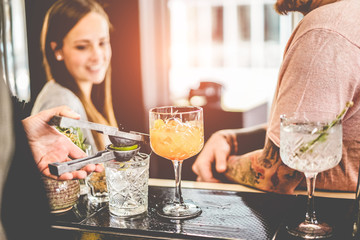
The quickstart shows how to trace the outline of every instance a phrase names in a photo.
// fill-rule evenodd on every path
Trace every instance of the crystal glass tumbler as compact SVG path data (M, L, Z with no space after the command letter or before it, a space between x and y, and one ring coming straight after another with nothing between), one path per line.
M105 163L105 168L106 180L109 196L109 208L110 214L121 217L131 217L146 213L148 206L148 191L149 169L149 164L150 154L139 153L128 161L124 162L113 160Z

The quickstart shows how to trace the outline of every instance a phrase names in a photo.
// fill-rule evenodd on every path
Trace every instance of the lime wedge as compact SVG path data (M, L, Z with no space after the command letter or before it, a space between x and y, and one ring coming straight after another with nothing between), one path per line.
M117 151L128 151L133 150L137 148L138 148L138 144L133 145L129 146L125 146L117 147L112 144L111 143L110 148Z

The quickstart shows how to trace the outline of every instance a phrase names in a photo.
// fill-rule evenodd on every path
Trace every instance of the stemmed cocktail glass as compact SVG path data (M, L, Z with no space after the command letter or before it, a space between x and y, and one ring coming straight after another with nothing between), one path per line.
M203 121L203 111L201 107L181 107L169 106L167 107L160 107L154 108L149 111L150 144L153 151L158 155L172 161L174 167L175 177L175 197L173 201L167 203L158 210L158 215L171 219L186 219L195 217L201 214L201 209L191 201L184 201L182 197L181 186L181 172L183 160L190 158L200 152L204 144Z
M316 177L319 172L323 172L336 166L342 158L342 124L339 116L330 113L320 112L297 112L290 115L281 115L280 138L280 155L283 162L289 167L304 173L306 178L308 196L306 216L304 221L295 227L287 227L288 232L293 235L307 239L324 238L332 236L332 227L325 223L321 223L316 216L314 206L314 195Z

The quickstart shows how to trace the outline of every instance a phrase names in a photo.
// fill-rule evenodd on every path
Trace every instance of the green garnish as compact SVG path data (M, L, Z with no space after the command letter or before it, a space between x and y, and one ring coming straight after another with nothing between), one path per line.
M56 127L57 130L61 133L68 137L72 142L85 152L86 152L87 146L84 142L85 142L85 139L82 132L80 128L70 127L71 128L66 128Z
M133 145L129 146L118 146L120 147L115 146L112 144L111 143L110 148L117 151L128 151L133 150L137 148L138 148L138 144Z
M300 154L305 153L305 152L309 150L311 146L315 144L317 142L322 142L326 141L328 134L328 130L340 122L340 121L349 108L353 106L353 102L351 101L349 102L347 102L345 107L340 114L337 115L336 119L333 120L330 124L326 125L319 131L316 133L320 133L318 137L311 141L302 145L299 149ZM294 155L296 156L300 155L297 153Z

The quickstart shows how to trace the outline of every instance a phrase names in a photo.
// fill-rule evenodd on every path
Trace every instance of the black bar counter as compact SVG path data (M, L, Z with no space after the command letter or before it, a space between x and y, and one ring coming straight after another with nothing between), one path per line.
M167 220L156 215L156 208L160 202L173 197L175 188L171 186L149 186L149 205L148 212L140 217L125 219L110 215L107 203L95 205L88 203L86 195L82 196L74 207L65 213L55 214L55 222L53 226L56 235L66 239L84 239L88 240L97 239L105 240L110 239L257 239L261 240L268 239L280 240L297 239L287 234L285 228L286 224L303 220L305 215L306 196L302 194L292 195L285 195L255 191L249 192L219 189L183 188L183 199L190 199L197 203L203 211L199 217L187 220ZM315 203L318 219L326 222L335 228L334 236L329 239L337 239L342 240L351 239L353 217L352 216L354 201L348 194L346 198L322 197L316 196Z

